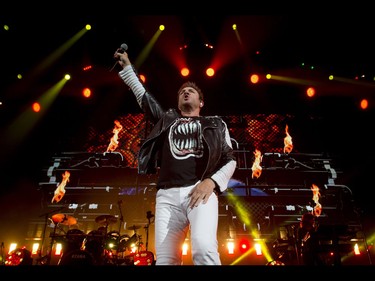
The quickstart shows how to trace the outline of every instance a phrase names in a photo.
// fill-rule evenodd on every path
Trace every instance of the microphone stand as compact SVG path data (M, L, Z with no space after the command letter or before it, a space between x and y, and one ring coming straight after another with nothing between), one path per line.
M121 234L121 227L123 223L124 219L123 220L122 207L121 209L122 200L119 200L118 203L119 210L120 214L119 225L119 234Z
M147 211L146 214L147 220L148 218L148 223L146 227L145 226L146 230L146 243L145 250L148 251L148 247L149 233L149 226L151 223L151 218L155 216L150 212L152 211Z
M60 211L64 209L64 207L61 207L56 210L53 210L40 215L39 217L45 217L43 233L42 236L41 247L38 252L39 259L37 260L41 260L43 258L42 254L44 251L44 247L46 231L47 226L48 218L49 215Z

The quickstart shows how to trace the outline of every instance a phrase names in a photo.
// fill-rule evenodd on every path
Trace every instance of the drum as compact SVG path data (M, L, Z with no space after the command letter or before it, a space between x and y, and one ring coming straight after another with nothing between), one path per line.
M105 236L105 232L101 231L103 230L97 229L99 230L94 230L88 233L84 241L81 249L86 251L92 255L97 263L100 263L104 255Z
M106 236L105 245L105 249L110 251L115 250L117 251L118 250L118 246L120 241L120 233L117 231L110 231Z
M66 238L63 244L63 252L67 253L72 251L81 249L81 248L86 237L86 234L82 231L78 229L69 229L66 234Z
M140 251L134 254L134 265L137 266L148 266L153 265L155 264L154 255L151 251Z
M120 236L118 245L117 250L117 252L123 252L127 250L127 242L129 239L130 238L129 235L125 234L125 235Z
M18 248L14 250L7 254L4 265L5 264L7 266L11 266L28 265L32 265L33 260L31 254L31 252L24 248Z
M61 258L58 263L58 265L62 265L63 266L67 265L80 266L85 266L94 265L95 261L93 255L87 251L78 249L80 250L74 250L63 254Z
M118 252L123 252L129 250L127 251L132 251L132 246L133 248L135 243L136 244L138 240L138 236L139 235L135 234L131 237L125 234L126 235L121 236L119 241Z

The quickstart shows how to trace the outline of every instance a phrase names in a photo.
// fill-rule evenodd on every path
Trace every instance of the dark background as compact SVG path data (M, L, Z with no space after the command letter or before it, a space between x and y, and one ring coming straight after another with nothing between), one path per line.
M187 44L186 56L193 70L190 79L196 81L205 93L204 114L223 116L237 114L273 113L291 115L294 121L290 126L290 131L298 151L308 153L328 153L335 156L335 163L342 172L343 181L352 189L355 199L364 215L373 216L372 200L373 188L372 178L374 153L373 149L374 93L375 61L373 35L375 20L372 16L357 14L310 14L300 13L292 15L264 14L243 14L237 11L229 14L179 15L164 13L156 14L148 13L135 15L126 11L117 16L120 5L109 9L91 8L79 12L72 9L65 9L34 13L18 13L13 10L1 12L0 23L10 25L10 31L0 30L0 56L1 66L0 94L1 158L1 196L6 211L2 212L6 220L14 222L29 213L28 202L39 200L36 192L43 168L48 165L52 155L57 152L82 150L87 139L88 128L95 127L97 131L106 131L113 126L113 120L121 115L140 112L132 94L117 76L118 66L110 71L115 62L112 56L115 50L123 43L127 43L130 58L134 62L154 34L160 24L165 24L166 28L139 69L147 78L146 86L166 108L175 106L177 90L182 81L171 55L183 44ZM10 124L41 95L58 81L66 71L73 76L29 133L15 142L7 135ZM310 81L317 89L317 96L309 100L305 94L306 85L287 82L262 80L260 84L252 85L248 82L248 74L253 72L270 73ZM216 48L208 51L203 45L207 41L216 47L222 46L226 55L233 57L217 74L214 79L207 79L201 72L206 61L215 55ZM36 71L42 62L82 28L87 22L93 26L80 40L42 71ZM231 23L237 23L243 45L240 50L237 40L230 29ZM89 100L83 99L80 92L83 86L94 87L93 97ZM369 99L369 107L365 110L359 110L359 102L362 97ZM340 82L328 81L329 73L342 78ZM94 68L89 72L83 72L82 68L90 63ZM23 80L16 80L17 73L23 73Z

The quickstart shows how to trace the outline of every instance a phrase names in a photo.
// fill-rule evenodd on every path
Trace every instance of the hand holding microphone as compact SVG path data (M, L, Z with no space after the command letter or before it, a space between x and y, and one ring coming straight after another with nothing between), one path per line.
M128 60L128 56L126 52L128 49L128 48L127 44L123 43L124 44L121 44L120 48L117 49L114 55L114 57L117 61L116 62L110 70L111 72L117 64L118 62L122 68L123 67L131 64L129 58Z
M123 53L127 51L128 49L128 48L127 44L123 43L124 44L121 44L120 48L117 49L118 54L119 53Z

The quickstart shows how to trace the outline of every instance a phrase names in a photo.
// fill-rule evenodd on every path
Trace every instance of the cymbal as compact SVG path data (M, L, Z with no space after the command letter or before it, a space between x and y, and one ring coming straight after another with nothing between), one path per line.
M95 223L103 224L107 225L112 224L117 222L117 218L111 215L102 215L97 217L96 217L95 221L97 222Z
M72 216L71 216L64 214L54 214L56 215L52 215L52 220L55 224L59 223L65 225L69 225L67 226L73 225L77 223L77 220Z
M134 230L139 229L143 226L139 225L133 225L128 227L127 226L127 230Z

